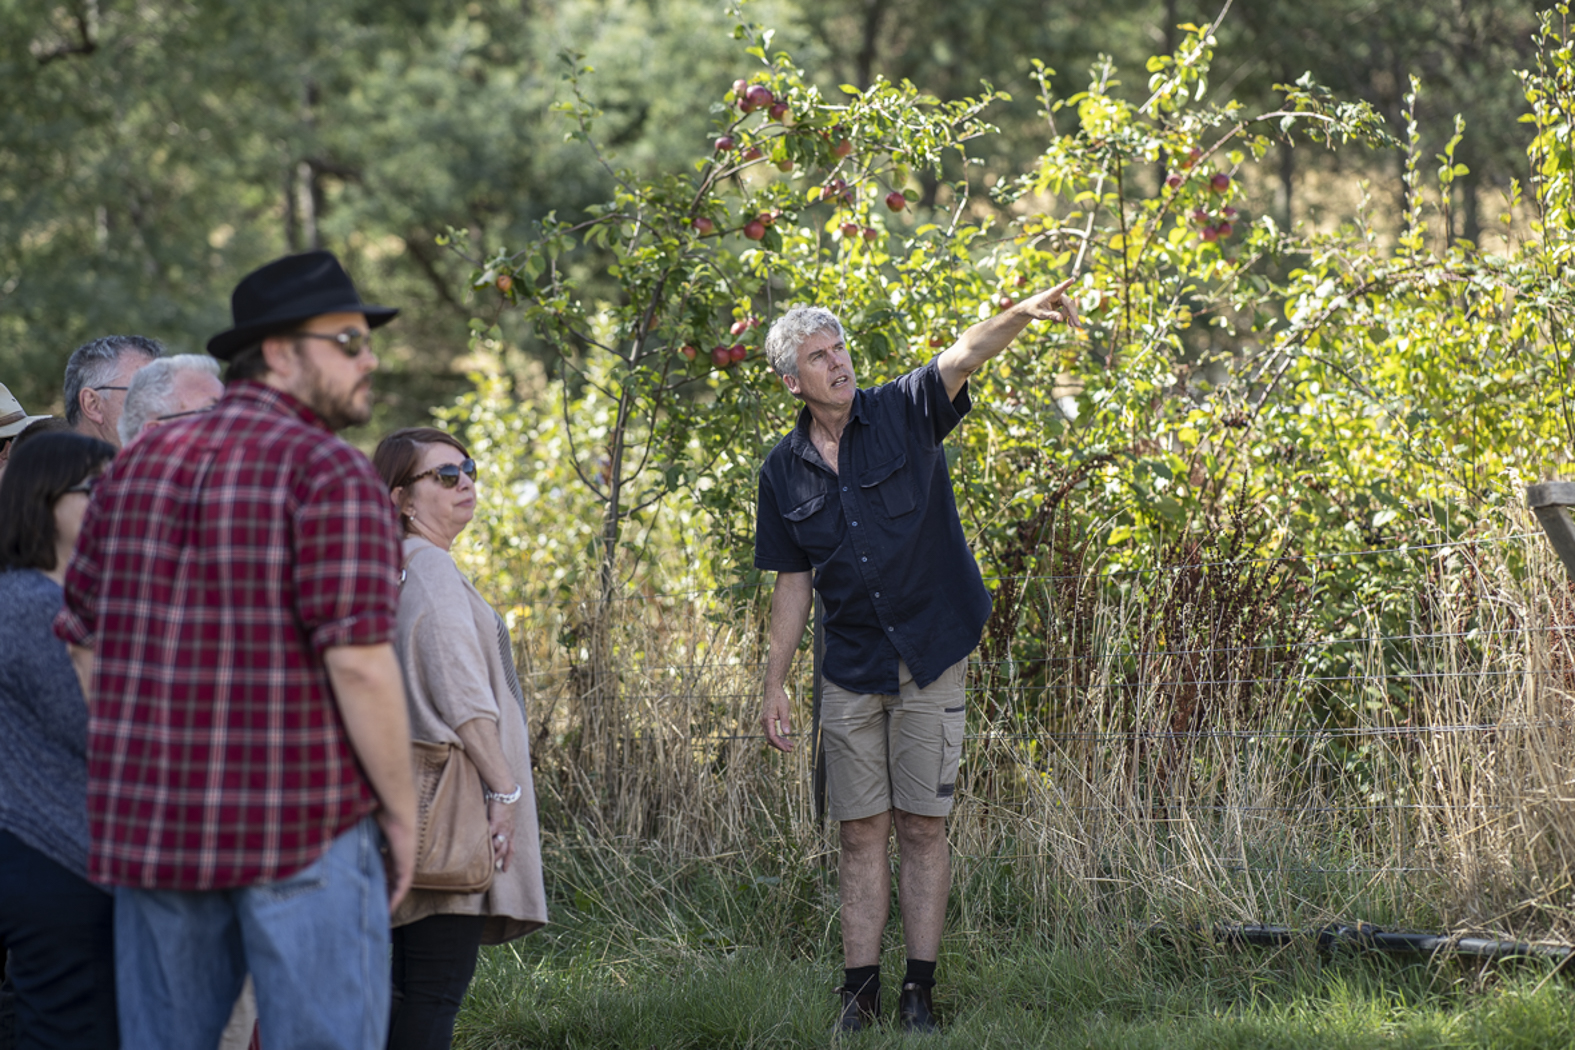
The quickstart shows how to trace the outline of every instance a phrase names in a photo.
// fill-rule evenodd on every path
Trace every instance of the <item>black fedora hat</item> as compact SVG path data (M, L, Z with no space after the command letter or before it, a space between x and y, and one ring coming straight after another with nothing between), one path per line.
M327 251L313 251L284 257L267 264L244 277L232 293L233 327L212 337L206 345L211 355L226 361L270 335L290 329L296 323L326 313L363 312L371 329L385 324L398 313L398 309L367 304L361 300L351 280L335 256Z

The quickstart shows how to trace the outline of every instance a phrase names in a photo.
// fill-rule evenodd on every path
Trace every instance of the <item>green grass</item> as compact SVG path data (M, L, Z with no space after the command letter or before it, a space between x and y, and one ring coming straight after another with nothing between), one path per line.
M926 1045L968 1047L1144 1048L1231 1047L1567 1047L1575 1044L1575 998L1562 980L1528 970L1486 979L1445 967L1350 958L1320 967L1294 964L1274 972L1227 961L1220 967L1144 967L1110 950L1067 951L1021 950L1009 944L987 955L944 958L936 1005L945 1022L944 1034ZM835 1010L833 961L778 958L759 950L620 958L537 951L528 945L488 950L461 1019L457 1047L681 1048L826 1046ZM909 1039L890 1026L843 1042L870 1048L909 1045Z
M1273 1047L1567 1047L1575 1045L1575 993L1567 980L1531 963L1488 972L1465 963L1340 954L1322 958L1311 948L1230 951L1202 941L1166 944L1144 934L1083 927L1076 945L1053 944L1042 927L1007 924L992 930L952 928L943 947L936 1001L945 1032L923 1044L944 1047L1162 1048ZM511 1047L598 1048L776 1048L829 1046L840 968L830 873L799 879L745 877L724 865L695 863L663 872L655 858L579 850L548 853L554 924L529 938L486 950L459 1021L455 1045L463 1050ZM889 1016L902 963L895 919L886 939L886 1006ZM842 1042L860 1048L909 1046L911 1040L889 1026Z

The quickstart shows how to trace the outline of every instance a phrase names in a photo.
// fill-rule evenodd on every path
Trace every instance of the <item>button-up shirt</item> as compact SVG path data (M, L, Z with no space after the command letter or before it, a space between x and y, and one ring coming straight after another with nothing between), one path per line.
M147 432L115 460L93 495L65 581L65 606L55 620L57 636L96 651L88 742L89 874L95 882L173 890L221 889L280 879L312 863L336 837L374 808L375 796L361 772L337 709L323 655L331 647L390 642L398 597L399 539L389 495L364 455L332 435L305 405L265 385L233 384L211 412Z
M837 471L830 470L809 438L810 413L802 409L796 427L769 452L760 476L755 562L759 569L791 573L811 571L825 609L825 676L853 692L897 694L899 659L906 662L920 688L927 686L976 647L992 604L961 527L942 442L972 405L965 385L955 400L947 397L936 359L927 364L882 386L856 392L848 422L839 442Z

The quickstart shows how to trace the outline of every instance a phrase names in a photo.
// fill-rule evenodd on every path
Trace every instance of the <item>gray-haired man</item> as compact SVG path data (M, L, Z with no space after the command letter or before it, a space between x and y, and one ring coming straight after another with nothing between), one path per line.
M122 445L127 445L145 430L208 410L224 395L218 360L208 355L175 355L158 359L136 372L128 386L117 426Z
M898 1014L907 1031L935 1031L931 994L951 878L945 819L951 810L962 743L966 665L990 612L990 599L959 522L942 441L971 408L967 379L1036 319L1076 323L1075 306L1063 297L1070 279L969 328L952 347L893 382L860 391L841 323L823 307L794 307L773 325L765 344L772 365L791 394L805 403L795 428L770 452L761 471L754 565L776 573L761 723L772 747L792 750L786 676L810 614L812 587L824 600L826 642L820 728L827 758L828 814L840 823L839 895L846 970L839 1030L855 1031L878 1019L881 937L890 907L888 841L894 824L901 862L898 893L908 957Z
M68 359L64 379L65 420L79 433L106 441L118 447L123 445L117 429L125 394L135 373L164 354L164 347L157 340L137 335L112 335L93 340L77 348Z

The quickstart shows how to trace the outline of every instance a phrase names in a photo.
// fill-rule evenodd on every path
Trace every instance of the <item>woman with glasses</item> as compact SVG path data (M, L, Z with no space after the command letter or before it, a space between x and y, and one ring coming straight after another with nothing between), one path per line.
M113 445L75 433L45 433L14 451L0 483L0 756L0 940L9 952L8 972L16 993L16 1045L69 1048L118 1047L114 968L112 896L87 881L89 834L86 804L87 709L65 644L53 635L52 623L63 602L62 581L98 474L115 454Z
M377 446L373 462L388 487L404 533L404 573L395 641L403 672L413 737L424 742L459 744L482 776L496 868L490 889L469 895L413 889L393 916L391 1050L450 1047L455 1018L475 968L479 945L505 942L531 932L546 921L537 819L524 708L506 625L454 563L449 549L474 515L476 465L461 442L436 428L406 428L389 435Z

